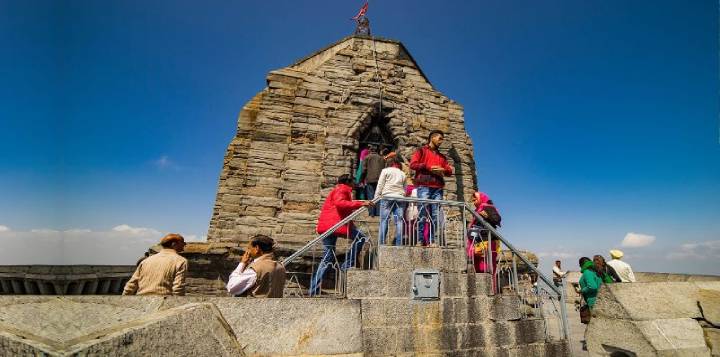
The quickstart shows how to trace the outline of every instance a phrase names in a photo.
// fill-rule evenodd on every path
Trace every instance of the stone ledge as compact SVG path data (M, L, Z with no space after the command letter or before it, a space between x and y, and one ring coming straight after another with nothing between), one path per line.
M410 247L378 246L378 270L383 271L403 271L407 272L425 268L432 269L436 269L442 272L454 272L458 273L465 272L467 268L467 261L464 250L460 248L418 247Z

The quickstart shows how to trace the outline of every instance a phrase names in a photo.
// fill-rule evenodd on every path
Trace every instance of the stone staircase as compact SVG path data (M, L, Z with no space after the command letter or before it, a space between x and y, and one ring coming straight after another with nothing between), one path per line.
M496 295L492 293L490 276L486 274L468 274L464 249L441 247L433 248L381 246L378 249L378 261L377 270L351 270L347 272L347 298L360 300L361 312L363 347L366 356L388 356L441 355L464 356L492 355L505 356L570 356L568 345L565 341L550 341L546 339L545 323L542 317L522 319L520 298L515 295ZM440 292L438 300L413 300L411 290L413 271L422 268L439 270L440 274Z

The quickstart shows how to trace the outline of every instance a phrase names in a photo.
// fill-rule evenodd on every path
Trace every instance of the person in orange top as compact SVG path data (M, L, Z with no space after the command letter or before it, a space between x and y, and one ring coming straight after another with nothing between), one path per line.
M413 153L410 163L410 168L415 171L414 184L417 190L418 198L443 200L444 177L448 177L453 175L453 171L444 155L438 151L444 140L444 133L439 130L432 130L428 137L428 144L420 148ZM417 234L418 244L426 245L434 243L434 237L438 228L438 207L434 204L426 204L420 203L418 208L419 212L417 228ZM426 240L424 234L426 223L431 222L429 233Z
M183 237L179 234L171 233L162 238L160 244L162 247L161 251L145 259L137 266L136 270L131 278L126 284L124 288L123 295L185 295L186 286L185 281L187 270L187 260L178 254L183 251L186 244Z

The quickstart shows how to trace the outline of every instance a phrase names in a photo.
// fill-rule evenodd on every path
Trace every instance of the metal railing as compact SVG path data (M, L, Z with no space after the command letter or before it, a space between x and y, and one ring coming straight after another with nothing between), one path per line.
M557 287L553 281L544 274L526 257L510 243L477 212L470 205L466 205L466 210L472 214L476 221L481 223L484 229L488 230L490 239L496 239L506 246L511 255L512 272L508 272L511 289L518 293L522 302L526 305L534 305L529 301L528 296L535 295L536 303L543 304L543 300L540 296L542 291L547 293L542 297L549 300L556 301L559 305L559 319L562 331L561 339L569 339L569 328L567 320L567 312L565 300L565 290L563 286ZM521 292L518 278L516 257L521 261L535 274L536 278L532 285L534 286L529 295L524 288ZM546 288L540 288L540 281L545 284ZM498 272L491 272L495 278ZM542 305L538 309L542 311Z
M410 197L385 197L371 201L379 207L380 217L367 217L365 207L356 210L329 229L312 240L281 263L288 268L289 296L310 296L345 297L346 271L350 269L377 269L377 245L424 246L455 247L466 250L467 262L476 272L490 274L493 294L512 293L519 296L519 308L523 318L544 316L548 328L548 314L553 314L560 327L560 338L565 340L569 336L564 292L563 288L555 286L522 252L517 249L467 203L454 201L425 199ZM337 240L334 232L350 222L355 226L349 239ZM518 276L518 263L522 263L529 273Z

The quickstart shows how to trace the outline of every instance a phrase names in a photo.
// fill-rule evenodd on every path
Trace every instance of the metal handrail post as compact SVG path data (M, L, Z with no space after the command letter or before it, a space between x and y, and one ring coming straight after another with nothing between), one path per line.
M517 271L517 266L514 252L513 251L511 256L512 260L512 272L513 278L512 280L513 284L513 288L516 293L519 292L519 281Z
M566 288L565 283L566 279L564 276L561 281L560 307L561 313L562 324L564 339L569 341L569 330L567 314L566 299L565 292Z

